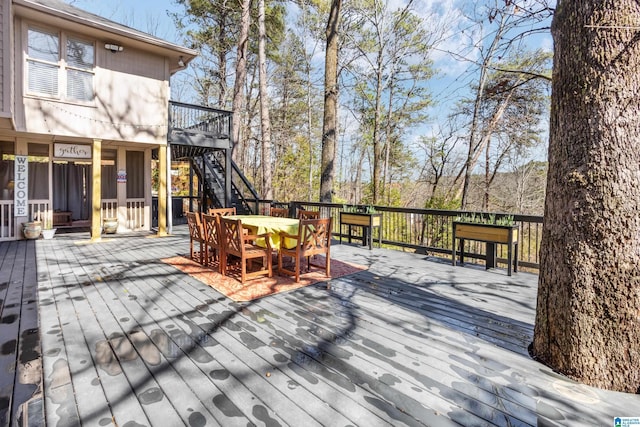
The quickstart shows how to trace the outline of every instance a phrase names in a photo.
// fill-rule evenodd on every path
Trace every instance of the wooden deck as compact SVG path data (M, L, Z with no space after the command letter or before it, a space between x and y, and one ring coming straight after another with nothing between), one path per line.
M468 264L462 268L422 255L342 244L332 246L332 257L369 266L368 271L248 303L234 303L209 287L159 260L189 250L186 226L178 226L173 237L149 238L145 235L115 235L97 243L86 243L87 233L58 235L52 240L0 243L2 262L0 289L5 294L1 317L3 367L37 354L37 346L19 346L39 329L27 319L35 317L33 292L28 287L36 273L29 260L37 253L37 302L39 307L44 399L38 401L39 391L2 371L0 403L10 401L0 413L1 426L16 418L15 405L34 395L28 407L31 425L64 426L153 426L204 425L379 426L385 425L446 426L521 425L610 426L615 416L640 416L640 396L602 391L572 382L531 359L527 352L533 331L537 276L520 272L508 278L506 270L486 270ZM20 296L14 288L18 281L23 284L21 322L10 322Z

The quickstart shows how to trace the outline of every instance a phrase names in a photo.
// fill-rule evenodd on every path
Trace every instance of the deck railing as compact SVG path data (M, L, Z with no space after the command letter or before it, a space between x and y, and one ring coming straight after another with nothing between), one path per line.
M48 199L43 199L39 200L28 200L28 217L30 221L52 222L52 212L50 208L49 201Z
M0 241L5 240L10 240L14 239L16 235L15 224L13 220L14 208L14 200L0 200Z
M101 220L105 218L118 218L118 203L117 199L102 199Z
M375 206L375 211L382 214L382 243L385 248L422 253L431 256L451 259L453 246L452 223L456 217L467 212L432 209L402 208ZM519 267L535 270L539 269L539 250L542 233L542 216L496 213L496 216L510 215L520 225L520 234L518 250ZM260 200L258 212L268 212L268 206L288 207L293 214L297 209L320 210L322 217L333 217L333 233L336 239L347 236L346 230L339 230L339 213L346 205L340 204L295 201L288 203ZM465 258L472 258L481 263L486 261L486 245L482 242L465 240ZM497 244L497 260L502 267L506 267L507 257L507 245ZM361 236L361 230L355 229L354 234ZM354 206L359 209L366 206Z
M194 132L200 132L208 134L221 135L229 136L231 125L232 112L228 111L197 105L183 103L174 101L170 101L169 106L169 124L170 128Z
M141 230L144 228L145 224L146 211L145 200L144 198L127 198L126 201L126 227L130 230Z

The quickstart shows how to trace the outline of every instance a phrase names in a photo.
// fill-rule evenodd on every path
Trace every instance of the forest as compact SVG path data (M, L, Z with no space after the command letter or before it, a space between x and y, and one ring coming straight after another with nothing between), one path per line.
M330 201L340 203L491 211L542 215L547 167L546 157L552 54L549 27L556 3L545 0L484 0L477 2L447 2L360 0L235 1L175 0L183 9L171 15L186 44L200 53L185 73L179 73L172 81L172 99L234 111L234 159L264 199L319 201L323 177L330 176ZM326 154L327 100L335 94L335 147ZM330 37L336 48L335 87L326 90Z

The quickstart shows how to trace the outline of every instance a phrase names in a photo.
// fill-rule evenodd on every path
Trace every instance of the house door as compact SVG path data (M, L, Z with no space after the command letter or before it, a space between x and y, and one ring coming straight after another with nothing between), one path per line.
M82 162L54 162L53 167L53 207L54 211L63 212L70 212L72 221L85 221L90 220L91 216L92 198L92 167L90 163Z

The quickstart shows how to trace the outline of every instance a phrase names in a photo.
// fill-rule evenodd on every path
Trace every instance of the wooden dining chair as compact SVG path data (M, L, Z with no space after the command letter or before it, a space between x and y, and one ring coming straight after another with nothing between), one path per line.
M228 208L209 208L207 213L210 215L223 216L236 215L236 207L230 207Z
M299 210L298 213L298 219L316 219L320 218L320 213L319 211Z
M200 214L193 212L186 212L190 241L190 259L199 262L200 264L204 264L204 254L205 238L204 231L200 217ZM196 252L196 247L199 249Z
M270 216L277 217L283 217L285 218L289 216L289 209L285 208L279 208L271 207L270 210Z
M288 250L282 243L278 255L278 272L294 276L296 282L299 282L302 260L303 258L307 258L307 271L309 271L311 265L325 270L327 277L330 277L330 248L332 231L331 222L331 218L300 220L298 235L293 235L283 232L280 233L280 241L284 243L286 239L292 239L296 241L296 246ZM325 255L325 260L324 265L311 263L311 257L320 254ZM294 264L293 270L284 267L283 261L284 257L292 257Z
M271 278L273 274L272 263L272 250L270 242L270 233L255 235L244 233L241 220L234 220L221 216L219 220L222 242L221 246L222 256L220 262L222 275L226 275L228 268L228 256L232 255L240 258L241 274L241 283L244 284L247 279L265 275ZM249 271L248 266L251 267L254 260L258 258L262 258L262 270L257 270ZM259 238L263 238L266 243L266 247L257 246L256 241Z
M221 243L219 227L219 216L207 214L202 214L202 221L204 236L204 264L208 266L212 266L216 260L220 260L221 256Z

